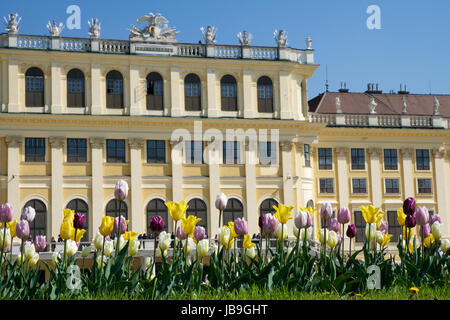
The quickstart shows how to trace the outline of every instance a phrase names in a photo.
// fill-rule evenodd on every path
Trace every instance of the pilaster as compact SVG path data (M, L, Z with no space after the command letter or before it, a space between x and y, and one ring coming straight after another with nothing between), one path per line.
M91 99L92 103L91 112L92 115L100 115L103 113L102 102L102 96L106 94L104 92L105 86L101 86L101 72L99 64L93 63L91 66Z
M7 152L8 167L7 188L7 202L12 205L15 215L14 219L20 219L21 210L19 200L19 189L20 171L19 167L20 163L19 152L23 139L22 137L18 136L6 136Z
M208 112L207 113L208 117L218 117L219 115L219 111L217 103L216 90L216 75L215 70L208 68L207 73L207 108Z
M51 67L51 113L56 114L60 114L64 113L62 103L61 80L61 69L59 64L54 62L52 62Z
M294 206L292 213L293 217L295 217L296 211L294 200L293 187L293 181L292 153L293 141L281 141L280 143L282 154L282 163L283 185L283 204L287 206ZM288 235L292 235L292 230L293 224L294 219L290 219L287 223Z
M183 115L183 112L181 104L180 95L181 88L180 85L180 73L178 68L172 67L171 66L170 73L170 84L171 106L171 116L175 117L179 117Z
M65 144L65 137L49 137L49 141L51 148L51 211L49 215L51 230L50 234L55 235L59 234L59 230L63 219L63 201L62 197L63 191L63 148Z
M131 182L131 216L129 216L131 224L131 230L140 233L144 233L146 226L143 222L142 215L143 215L142 204L142 148L144 145L145 140L142 138L129 138L130 156Z
M349 148L345 147L336 147L337 157L337 173L338 177L336 187L339 193L339 207L349 207L349 183L347 167L347 157L349 152Z
M381 181L381 175L380 160L381 148L369 148L370 162L371 183L372 199L372 204L376 207L381 207L382 202L381 201L381 196L383 193Z
M245 144L245 189L246 195L248 230L249 234L258 233L260 232L258 225L259 214L257 209L256 188L256 174L255 170L257 142L255 141L246 141Z
M89 218L93 220L89 221L89 222L92 227L90 230L94 230L98 229L101 223L101 218L104 214L103 201L103 150L105 143L105 138L101 137L92 137L90 140L91 145L92 175L91 191L92 195L92 213ZM91 231L93 232L90 236L91 239L95 234L95 231Z
M414 172L413 168L412 157L413 148L402 148L401 151L402 156L403 160L402 162L403 172L404 197L405 199L409 197L414 197L415 194L414 189L413 172Z
M219 155L220 145L219 141L209 141L207 148L207 152L209 172L209 202L210 214L208 218L209 226L208 225L209 235L210 238L214 238L218 232L219 218L219 212L215 205L215 201L217 196L220 192L220 182ZM221 226L224 223L220 222Z

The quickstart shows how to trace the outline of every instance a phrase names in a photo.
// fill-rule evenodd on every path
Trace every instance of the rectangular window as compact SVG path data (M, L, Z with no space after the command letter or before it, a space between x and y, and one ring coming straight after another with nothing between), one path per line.
M358 149L360 148L356 149L351 149L351 156L352 170L364 170L365 168L365 150L363 149Z
M320 193L334 193L334 187L333 178L321 178L319 179L320 189Z
M259 145L259 161L261 165L277 165L277 156L276 143L274 142L260 142Z
M431 184L432 180L430 179L418 179L418 193L423 194L431 194L432 192Z
M107 93L112 94L122 94L123 92L123 80L119 79L108 79L107 82Z
M258 98L261 99L271 99L273 98L273 94L272 85L267 85L259 84L258 87Z
M392 234L391 242L397 242L399 241L399 237L401 233L401 227L399 223L398 222L397 215L397 211L387 211L388 227L389 234Z
M45 162L45 138L25 138L25 162Z
M107 162L112 163L124 163L126 162L125 151L126 151L125 144L125 140L107 140Z
M423 149L420 149L416 150L416 166L417 170L430 170L430 157L429 150Z
M185 151L186 157L186 164L202 164L204 163L203 154L203 142L201 141L186 141L186 147Z
M224 141L223 144L223 164L238 164L240 159L239 141Z
M166 152L165 141L163 140L147 140L147 163L166 163Z
M67 162L87 162L87 140L85 139L69 139L71 138L67 139Z
M352 179L353 191L353 193L367 193L366 180L367 179Z
M190 97L199 97L200 95L200 83L198 82L186 82L185 85L185 96Z
M234 83L221 83L221 96L224 97L229 98L233 98L237 97L237 93L236 84Z
M84 91L84 78L70 78L66 81L68 81L68 93L83 93Z
M330 148L319 148L318 150L319 170L332 170L332 149Z
M384 162L385 170L398 170L398 156L397 149L385 149L384 152Z
M360 243L364 242L365 238L365 231L366 223L362 215L362 212L360 211L354 211L354 218L355 224L357 231L356 236L356 240L354 240L358 243Z
M391 193L392 194L396 194L400 193L399 186L399 179L385 179L385 189L387 194Z
M305 166L305 167L309 167L311 166L310 159L310 148L309 144L305 144L304 147Z
M41 76L35 76L37 77L31 76L27 76L26 79L26 91L33 92L42 92L44 89L44 78Z

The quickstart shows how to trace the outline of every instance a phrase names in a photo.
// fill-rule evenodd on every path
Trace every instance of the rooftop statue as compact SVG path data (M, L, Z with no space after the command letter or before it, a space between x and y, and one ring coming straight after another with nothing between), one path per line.
M440 103L437 97L434 97L434 102L433 115L439 115L439 111Z
M89 34L91 38L95 39L99 39L100 37L101 24L100 24L98 19L96 18L89 21L88 20L89 28Z
M50 21L48 22L47 27L51 35L51 36L55 37L59 37L64 27L64 25L62 22L58 25L56 21L57 20L53 20L53 26L50 22Z
M132 24L132 29L127 29L131 32L130 35L130 40L139 41L155 41L172 42L176 42L175 36L180 32L173 27L168 29L168 20L159 13L155 14L151 13L137 19L137 23L146 22L145 28L140 29Z
M240 31L237 36L241 45L244 46L249 46L251 44L252 36L253 38L252 34L251 34L244 30L243 33L243 35Z
M21 19L18 14L16 14L12 13L8 15L8 21L5 16L4 18L5 22L5 27L9 34L17 34L19 29L19 26Z
M200 30L202 31L202 32L204 40L206 44L214 44L216 40L216 35L218 28L214 27L208 26L206 32L202 26Z
M274 34L274 38L279 48L280 47L286 47L287 45L287 31L283 30L277 31L279 30L275 30Z

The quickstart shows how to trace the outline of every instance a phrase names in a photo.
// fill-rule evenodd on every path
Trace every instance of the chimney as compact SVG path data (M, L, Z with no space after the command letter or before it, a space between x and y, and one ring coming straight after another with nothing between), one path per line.
M347 89L346 82L341 82L341 85L339 91L341 93L348 93L349 91L349 89Z
M369 83L368 86L368 91L367 89L366 93L373 94L381 94L382 92L382 90L379 90L379 84Z
M401 83L400 85L400 91L398 91L398 94L405 95L405 94L409 94L409 91L406 90L406 86L405 84L403 88Z

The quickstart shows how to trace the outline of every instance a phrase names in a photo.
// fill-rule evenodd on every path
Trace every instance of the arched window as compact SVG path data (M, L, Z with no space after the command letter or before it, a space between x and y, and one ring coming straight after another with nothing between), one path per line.
M123 108L123 76L119 71L113 70L106 75L107 89L107 108Z
M85 107L85 82L84 75L82 71L78 69L73 69L68 72L67 77L67 107Z
M237 199L232 198L228 200L226 209L224 210L223 215L223 224L227 226L228 222L233 221L238 218L242 218L244 217L243 206L241 202Z
M276 200L272 199L267 199L263 201L260 206L260 215L268 213L274 214L277 211L273 208L274 204L277 208L278 205L278 203Z
M202 220L197 223L197 226L201 226L205 228L206 234L208 234L207 212L206 205L204 201L200 199L193 199L188 202L189 207L186 212L186 216L194 215L195 216L202 219Z
M80 199L73 199L68 203L66 207L71 210L75 210L75 213L80 213L85 215L86 217L86 221L84 227L82 228L86 230L86 231L82 239L80 240L83 242L88 242L89 240L89 220L88 209L88 205L84 200Z
M147 110L163 110L163 80L160 74L155 72L153 72L148 75L146 79L147 83Z
M185 83L185 111L201 111L201 86L200 79L197 75L193 74L188 74L185 78L184 85Z
M258 79L257 83L258 103L258 112L263 113L273 113L273 87L272 82L270 78L266 76L263 76Z
M44 106L44 74L41 69L34 67L27 69L25 76L26 76L26 107L40 107Z
M237 102L237 86L236 81L234 77L230 75L225 75L221 80L221 105L222 111L238 111Z
M117 217L119 216L119 207L121 216L125 218L126 219L128 219L128 210L127 205L124 201L120 201L113 199L108 202L108 203L106 207L106 216Z
M146 211L147 213L147 235L153 234L150 228L150 219L154 216L160 216L163 218L164 222L164 231L168 232L168 227L169 223L168 218L168 209L164 202L165 201L163 201L159 199L153 199L148 203Z
M46 206L42 201L35 199L28 201L23 208L30 207L34 208L36 213L35 218L30 225L30 236L34 240L37 235L43 235L47 236L47 210ZM46 239L49 241L51 239Z

